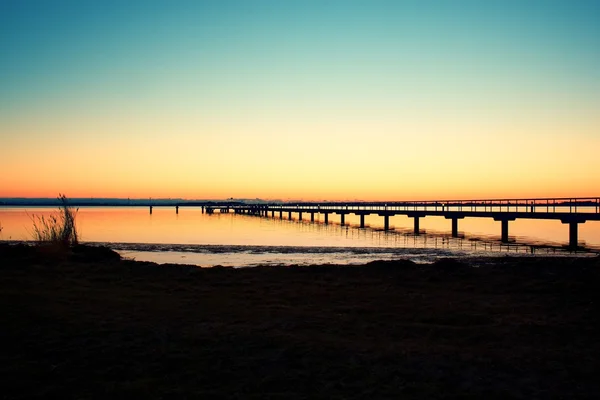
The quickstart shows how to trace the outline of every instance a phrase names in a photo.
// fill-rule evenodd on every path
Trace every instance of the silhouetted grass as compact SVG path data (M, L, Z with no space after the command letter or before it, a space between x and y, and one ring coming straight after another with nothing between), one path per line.
M32 215L33 229L33 239L40 244L47 244L63 248L78 244L78 234L75 222L77 210L73 211L72 207L69 207L67 197L63 194L59 194L58 198L61 202L58 215L51 215L47 218L43 216Z

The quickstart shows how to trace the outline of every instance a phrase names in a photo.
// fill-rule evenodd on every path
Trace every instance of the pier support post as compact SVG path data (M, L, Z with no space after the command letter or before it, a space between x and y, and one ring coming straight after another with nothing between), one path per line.
M275 212L276 211L272 210L271 217L274 218L275 216Z
M414 233L415 235L419 235L419 221L419 217L414 217Z
M299 220L302 221L302 212L297 213L299 214Z
M365 216L366 215L362 214L360 216L360 228L364 228L365 226Z
M342 226L345 225L345 214L341 213L343 214L340 214L340 222Z
M179 212L179 206L176 206L176 214L180 213Z
M328 213L325 213L324 216L324 223L327 224L328 224Z
M389 230L389 217L390 216L386 215L384 217L384 229L385 231Z
M291 220L292 218L292 214L291 210L288 214L288 219Z
M501 241L505 243L509 242L508 241L508 220L504 219L505 220L501 220Z
M279 218L282 219L283 219L283 212L281 209L279 212Z
M310 213L311 217L311 222L314 222L314 212L312 212Z
M149 206L149 213L152 214L153 210L153 206Z
M578 223L585 223L585 218L570 218L566 220L562 220L563 223L569 223L569 242L568 249L572 250L576 250L578 247Z
M452 222L452 237L458 237L458 219L462 219L466 216L462 215L458 215L454 214L452 215L446 215L445 218L451 220ZM495 219L495 221L499 221L497 220Z
M206 213L205 212L205 207L203 206L201 207L202 211L202 214Z
M578 245L578 223L576 222L570 222L569 225L569 248L572 249L577 249Z

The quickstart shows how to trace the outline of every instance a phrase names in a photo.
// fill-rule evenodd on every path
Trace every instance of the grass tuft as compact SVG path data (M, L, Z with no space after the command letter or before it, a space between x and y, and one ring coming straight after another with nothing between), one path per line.
M59 247L66 248L78 244L78 234L76 226L76 214L78 210L74 210L69 206L67 197L63 194L59 194L58 198L61 203L58 215L54 214L48 217L32 215L33 229L33 239L40 244L48 244Z

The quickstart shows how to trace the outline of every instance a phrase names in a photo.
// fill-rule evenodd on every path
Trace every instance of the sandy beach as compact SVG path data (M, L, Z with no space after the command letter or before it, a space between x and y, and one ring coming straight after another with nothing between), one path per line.
M425 266L406 261L376 262L361 266L268 267L233 269L164 265L122 260L109 249L80 246L65 254L27 246L1 244L0 249L0 311L2 316L1 371L4 399L64 397L69 398L200 398L422 398L481 397L546 398L599 397L600 311L597 295L600 279L600 258L503 257L477 260L476 267L449 259Z

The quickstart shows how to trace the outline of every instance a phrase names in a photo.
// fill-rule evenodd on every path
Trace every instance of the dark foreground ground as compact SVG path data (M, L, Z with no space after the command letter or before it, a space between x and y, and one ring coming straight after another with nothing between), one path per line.
M473 268L449 259L424 267L405 261L369 264L361 267L272 267L232 270L224 268L204 269L117 260L111 252L81 248L68 256L24 247L0 245L0 344L2 388L0 398L219 398L417 398L472 397L563 398L600 396L600 295L600 259L505 258Z

